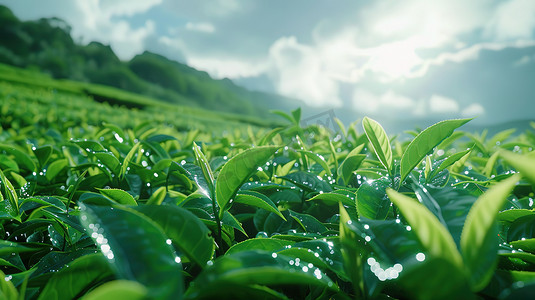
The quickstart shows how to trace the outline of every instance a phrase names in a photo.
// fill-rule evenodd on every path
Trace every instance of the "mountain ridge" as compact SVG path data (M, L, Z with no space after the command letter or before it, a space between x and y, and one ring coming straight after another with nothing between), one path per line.
M25 68L33 69L50 74L55 79L67 79L110 86L153 98L166 102L203 108L211 110L244 114L266 118L274 118L268 111L272 109L289 110L305 104L299 100L264 92L250 90L236 84L228 78L214 79L208 73L179 62L171 60L162 55L146 51L137 55L128 61L121 61L110 46L93 41L84 46L72 40L70 25L58 18L43 18L32 21L20 21L8 7L0 5L0 63Z

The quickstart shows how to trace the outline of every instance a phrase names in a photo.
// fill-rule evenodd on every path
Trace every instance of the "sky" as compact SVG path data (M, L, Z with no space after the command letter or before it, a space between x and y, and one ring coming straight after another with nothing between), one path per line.
M0 0L0 4L8 6L22 21L55 16L70 23L74 39L83 43L98 41L110 45L121 59L127 60L146 50L158 53L209 73L215 78L228 78L247 88L271 92L303 100L317 111L332 109L345 119L367 115L380 121L391 120L426 119L439 120L448 118L477 117L474 122L483 124L535 118L535 0L505 0L501 1L467 0L365 0L292 0L206 0L202 1L162 0Z

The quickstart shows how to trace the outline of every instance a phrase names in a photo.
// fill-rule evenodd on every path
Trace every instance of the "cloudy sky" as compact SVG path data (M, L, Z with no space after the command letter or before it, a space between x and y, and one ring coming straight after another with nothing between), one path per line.
M0 0L24 20L55 16L62 18L72 25L74 38L84 43L95 40L111 45L120 58L127 60L147 49L209 72L215 78L227 77L244 86L300 99L319 109L333 109L342 116L353 115L357 118L365 114L381 120L416 118L478 117L475 122L486 123L519 119L535 119L535 0L442 0L438 1L418 0L341 0L337 1L283 0L206 0L202 1L162 0Z

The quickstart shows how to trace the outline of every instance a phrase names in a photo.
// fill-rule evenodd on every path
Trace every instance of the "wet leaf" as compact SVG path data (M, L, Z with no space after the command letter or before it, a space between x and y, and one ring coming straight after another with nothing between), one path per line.
M222 168L217 179L216 186L216 199L221 209L219 213L222 216L232 198L234 198L240 187L256 172L258 167L269 159L279 147L271 146L265 146L248 149L231 158Z
M391 174L393 161L392 156L392 152L390 142L386 133L382 126L376 121L367 117L363 117L362 124L367 137L370 142L377 157L386 170Z
M338 288L327 275L318 268L303 261L298 262L288 257L273 253L256 250L252 251L244 251L221 257L214 261L213 265L205 269L191 284L186 293L186 298L193 299L202 296L205 290L211 290L218 289L224 285L231 284L240 286L261 285L282 285L295 284L314 285L321 286L337 292Z
M421 161L430 151L446 138L452 134L454 130L472 119L454 119L452 120L447 120L439 122L429 127L417 135L406 148L401 159L400 166L400 171L401 175L400 182L401 184L408 175Z
M428 252L434 257L448 261L456 268L462 269L462 259L460 254L452 237L448 231L430 211L416 200L397 192L388 187L387 194L390 199L398 208L412 228L421 243Z
M137 281L145 286L154 297L163 298L178 298L182 293L183 286L180 262L171 246L166 243L167 238L158 225L142 214L133 211L116 208L96 206L80 203L81 213L80 219L82 224L108 261L117 276L123 279Z
M135 208L136 210L152 219L157 224L162 228L166 236L170 238L175 245L190 259L202 267L205 267L207 261L211 259L215 248L213 239L210 235L210 231L200 219L186 209L175 206L167 205L144 205Z
M496 216L519 179L518 175L509 178L493 186L477 199L467 215L461 236L460 244L465 268L471 276L470 283L473 291L478 291L484 288L490 280L495 267L498 242Z
M137 203L133 196L128 193L128 192L118 189L98 189L101 194L118 203L125 205L137 205Z

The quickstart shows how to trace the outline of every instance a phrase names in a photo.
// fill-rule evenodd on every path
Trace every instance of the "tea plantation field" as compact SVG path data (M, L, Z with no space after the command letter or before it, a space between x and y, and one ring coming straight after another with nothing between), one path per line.
M492 135L463 132L462 127L469 119L442 121L403 140L388 135L377 121L366 118L334 133L318 126L300 127L301 110L281 114L287 122L275 128L226 115L165 105L130 108L96 102L78 92L26 85L20 80L0 81L0 270L5 279L0 281L0 299L107 299L121 297L135 299L527 299L535 296L535 214L533 210L535 178L535 122L532 129L521 133L508 130Z

